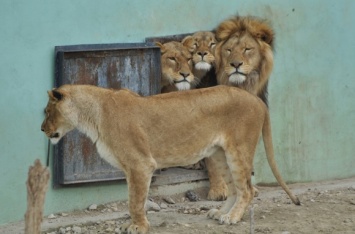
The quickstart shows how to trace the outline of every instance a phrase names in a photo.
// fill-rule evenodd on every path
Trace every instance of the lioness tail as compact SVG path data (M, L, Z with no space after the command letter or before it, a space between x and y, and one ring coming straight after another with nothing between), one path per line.
M264 120L264 124L262 130L263 140L266 153L268 162L273 173L276 179L280 185L288 195L294 204L298 205L302 205L301 204L298 198L293 194L284 181L281 176L276 165L276 162L274 156L274 152L272 140L271 129L270 117L268 111L267 112Z

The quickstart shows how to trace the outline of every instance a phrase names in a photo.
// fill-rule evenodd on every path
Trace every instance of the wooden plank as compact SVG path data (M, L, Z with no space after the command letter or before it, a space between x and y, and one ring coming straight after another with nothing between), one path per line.
M64 84L89 84L107 88L115 88L113 89L128 88L144 96L156 94L160 92L160 81L161 77L160 60L160 50L157 46L147 43L132 43L128 44L110 44L90 45L62 46L56 47L56 78L55 83L57 87ZM91 140L78 131L74 130L66 135L54 148L54 182L55 186L80 183L117 180L125 178L124 173L120 170L111 166L99 156Z
M160 174L156 175L153 179L151 184L154 186L157 185L166 185L180 183L194 181L203 180L208 179L208 175L206 170L191 170L180 168L170 168L166 170L161 170Z

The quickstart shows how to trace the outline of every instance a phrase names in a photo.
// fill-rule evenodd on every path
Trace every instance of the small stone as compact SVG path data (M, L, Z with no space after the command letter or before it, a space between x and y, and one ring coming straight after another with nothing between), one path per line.
M54 232L49 232L46 234L56 234L55 230Z
M292 234L288 231L284 231L280 234Z
M161 227L165 227L169 224L165 221L164 221L157 226Z
M266 217L267 216L263 215L262 214L261 219L265 219Z
M72 231L76 234L81 234L82 232L81 227L75 226L73 226Z
M88 209L91 210L97 210L97 204L94 204L90 205Z
M48 219L53 219L57 218L54 214L50 214L48 217Z
M314 199L310 199L311 202L315 202L315 200Z
M200 209L202 211L206 211L210 210L210 208L206 206L201 206Z
M63 213L59 214L63 217L65 217L69 215L66 213Z
M118 228L117 227L114 231L116 232L114 233L121 233L120 229Z
M59 234L65 234L66 233L66 229L64 228L60 228L59 230Z
M186 192L186 196L189 200L194 202L198 200L198 197L197 195L194 191L190 190L189 190Z
M163 200L169 204L175 204L175 201L170 197L164 197Z
M161 207L160 209L160 206L156 203L152 201L148 200L147 201L145 205L145 209L148 211L160 211Z
M110 221L106 221L104 222L108 225L115 225L115 221L109 220Z
M168 207L166 203L161 203L160 206L161 209L167 209Z
M73 229L71 227L67 227L66 230L67 231L71 231Z

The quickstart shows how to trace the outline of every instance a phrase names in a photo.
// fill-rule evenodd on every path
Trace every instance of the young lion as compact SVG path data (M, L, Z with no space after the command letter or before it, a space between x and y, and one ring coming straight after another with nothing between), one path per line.
M65 85L48 92L49 100L45 110L46 116L40 128L55 145L67 133L75 128L84 133L93 141L100 156L114 166L119 167L125 172L129 193L129 207L131 222L120 227L121 231L133 234L147 233L149 225L144 208L152 175L156 169L169 167L189 165L207 157L214 157L217 164L217 169L221 171L228 185L229 195L225 204L220 210L213 209L209 213L208 217L218 219L220 223L233 224L240 221L254 194L254 190L251 184L251 174L253 159L257 143L262 132L266 152L269 164L277 180L295 204L300 204L298 198L293 195L281 177L275 163L272 142L270 121L267 108L261 100L245 91L233 87L219 86L213 88L199 89L182 92L174 92L152 96L144 97L125 89L117 90L107 89L86 85Z
M162 44L158 42L156 43L161 49L161 67L162 71L161 84L161 92L163 93L181 90L188 90L195 85L195 78L192 72L192 57L190 53L186 47L182 43L174 41L173 41Z
M215 62L214 51L217 41L213 32L207 31L199 31L190 36L191 35L187 36L182 40L182 44L187 47L192 54L193 66L193 73L198 81L197 88L209 87L217 85L215 74Z
M271 27L264 21L254 17L243 17L237 16L224 21L216 28L216 37L218 41L215 52L216 62L217 81L220 84L235 86L244 89L253 94L258 95L267 105L267 85L273 66L273 55L274 33Z
M193 62L194 65L193 70L194 76L198 79L198 83L197 88L204 88L213 86L217 85L215 70L215 60L214 51L217 41L213 32L205 31L197 32L190 36L186 36L182 41L183 45L187 47L192 54ZM225 200L227 197L227 186L222 177L218 173L215 167L215 164L211 158L206 158L204 161L207 169L210 185L210 187L207 198L211 200Z

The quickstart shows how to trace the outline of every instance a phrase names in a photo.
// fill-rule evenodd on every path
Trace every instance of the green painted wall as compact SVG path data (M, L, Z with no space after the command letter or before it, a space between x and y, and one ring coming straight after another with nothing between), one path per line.
M2 0L0 6L0 195L0 224L22 219L26 208L26 194L25 183L29 166L38 158L45 162L47 140L40 130L40 125L44 117L43 110L47 100L46 91L52 88L54 77L54 46L58 45L130 42L143 42L145 37L175 34L212 29L221 21L237 12L241 15L251 14L269 19L277 32L275 66L270 85L270 105L273 127L274 141L278 162L286 181L308 181L350 177L355 175L355 143L352 125L355 121L355 81L352 76L355 72L354 59L355 15L355 1L308 0L296 1L274 0L252 1L232 0L156 0L150 1L128 0L112 1L65 0L59 1L29 0ZM126 198L127 193L125 184L104 184L62 189L49 189L45 205L45 214L82 208L94 203L106 202ZM256 182L275 182L268 168L262 148L260 148L255 161Z

